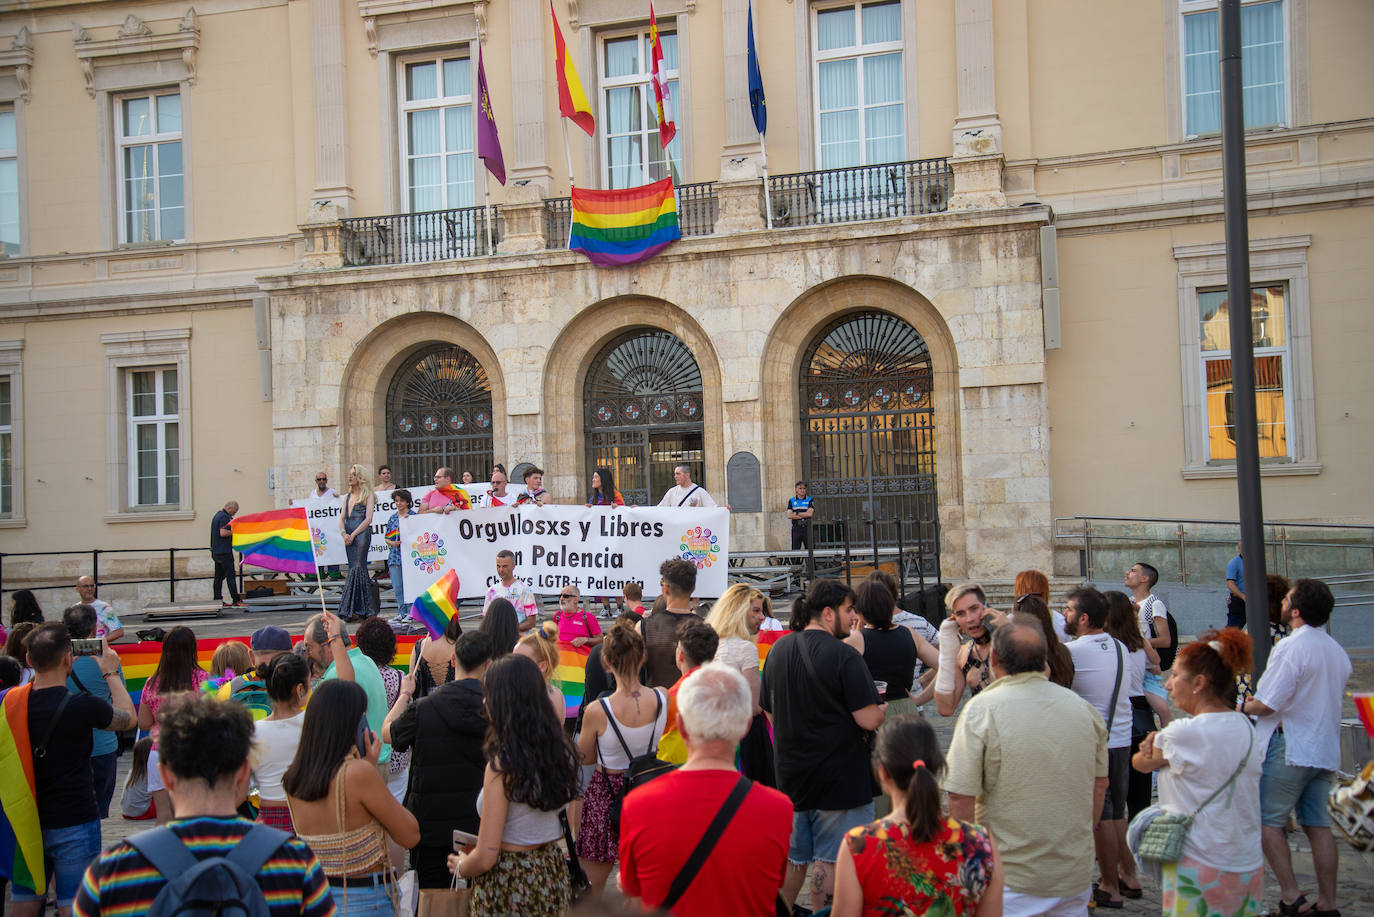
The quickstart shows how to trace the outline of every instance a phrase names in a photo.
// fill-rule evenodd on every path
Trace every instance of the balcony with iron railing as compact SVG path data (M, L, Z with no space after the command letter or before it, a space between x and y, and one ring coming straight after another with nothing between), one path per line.
M955 185L949 158L939 158L777 175L766 178L766 188L755 179L760 199L759 223L776 230L911 217L945 212ZM343 267L417 263L481 257L497 253L507 230L507 212L515 205L493 206L343 219L338 222L338 244ZM684 237L715 236L722 209L721 182L699 182L675 187L680 229ZM537 226L528 230L546 251L567 248L573 214L570 196L535 201ZM743 209L754 211L752 202Z

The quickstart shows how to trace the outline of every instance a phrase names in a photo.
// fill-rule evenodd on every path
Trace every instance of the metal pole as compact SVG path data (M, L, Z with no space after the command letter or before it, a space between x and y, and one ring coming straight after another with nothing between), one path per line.
M770 185L767 161L766 145L764 136L761 132L759 135L761 150L764 198L766 215L766 227L771 230L773 226L773 219L771 201Z
M806 520L807 530L807 550L808 554L807 561L808 585L815 580L816 576L815 555L815 548L814 544L815 536L815 528L813 524L813 517Z
M95 587L95 592L97 598L99 595L99 575L98 556L101 549L92 549L92 570L91 574Z
M873 558L872 565L875 572L879 567L879 557L878 538L876 528L876 519L868 519L864 522L870 529L870 535L871 547Z
M851 565L850 556L851 552L850 539L847 527L847 519L840 523L843 536L845 574L846 584L852 584L851 575Z
M936 509L937 516L932 521L935 570L936 584L938 585L942 579L941 554L941 541L940 522L938 516L938 508ZM924 588L924 574L922 574L922 588Z
M175 603L176 599L175 594L175 584L176 580L175 573L175 548L169 548L168 552L169 558L169 602Z
M1220 0L1219 21L1224 214L1230 344L1234 405L1237 485L1247 612L1247 628L1253 641L1256 679L1266 668L1270 645L1255 391L1244 132L1241 26L1241 0Z
M902 527L902 521L899 517L893 520L896 529L897 547L897 557L899 588L898 602L900 602L905 594L905 576L904 545Z

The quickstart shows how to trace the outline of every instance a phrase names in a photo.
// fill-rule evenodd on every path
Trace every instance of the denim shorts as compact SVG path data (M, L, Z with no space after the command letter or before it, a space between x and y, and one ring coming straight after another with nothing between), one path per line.
M397 912L397 906L391 895L391 887L389 883L371 886L351 887L331 886L330 890L340 914L347 914L351 917L393 917Z
M1168 695L1167 691L1164 686L1164 682L1163 677L1159 674L1151 672L1146 672L1144 678L1143 686L1145 693L1167 699Z
M1282 827L1286 824L1289 813L1295 810L1298 824L1304 827L1330 827L1328 800L1333 781L1333 771L1314 767L1290 765L1286 763L1286 742L1283 732L1276 731L1271 738L1264 763L1260 784L1261 821L1264 826Z
M70 907L75 899L86 869L101 852L101 821L95 820L89 822L64 828L42 830L45 870L49 881L55 885L57 907ZM44 898L15 883L11 890L12 901L36 901Z
M874 821L874 806L871 801L861 806L846 810L808 810L795 812L788 856L789 863L801 865L816 861L833 864L837 861L840 846L845 835L852 829Z

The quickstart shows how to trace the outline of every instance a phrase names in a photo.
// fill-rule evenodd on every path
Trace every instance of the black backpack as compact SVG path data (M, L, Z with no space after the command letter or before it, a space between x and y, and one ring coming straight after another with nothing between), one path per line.
M1177 654L1179 642L1179 632L1177 623L1172 614L1166 610L1165 614L1171 641L1167 647L1158 648L1158 653L1160 660L1160 671L1167 671L1172 667ZM1154 631L1157 618L1152 618L1151 623L1152 636L1159 636Z
M622 799L632 790L676 769L676 765L658 758L655 736L657 718L662 711L663 703L662 695L655 689L656 706L655 715L648 745L644 753L636 756L630 750L611 712L607 698L603 697L599 701L604 710L609 724L629 761L624 777L623 788L611 801L610 813L613 824L619 824Z
M272 856L290 837L286 832L255 823L227 855L197 859L169 827L159 827L131 837L127 840L168 881L154 899L146 917L172 917L177 914L199 917L270 917L269 906L255 876Z

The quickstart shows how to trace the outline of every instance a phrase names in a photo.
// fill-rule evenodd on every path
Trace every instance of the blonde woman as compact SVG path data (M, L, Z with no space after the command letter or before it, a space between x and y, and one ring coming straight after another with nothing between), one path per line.
M354 621L377 614L379 610L372 605L370 584L367 570L373 512L375 508L375 497L368 474L362 466L355 464L350 467L347 478L349 486L339 518L339 528L348 557L348 572L339 606L339 617L346 621Z
M212 657L210 669L210 679L223 679L227 673L230 677L245 674L252 666L252 662L249 645L237 641L226 641L216 648Z
M761 686L759 656L757 642L761 625L768 617L765 610L767 599L760 591L744 584L736 584L729 587L711 609L706 620L720 638L714 661L723 663L739 670L750 687L754 714L748 731L740 743L740 767L746 777L769 786L776 786L772 738L769 724L759 705Z
M559 663L559 653L557 641L557 625L552 622L544 622L540 628L520 639L516 645L514 652L529 658L537 664L546 684L546 693L561 722L566 717L566 706L564 697L561 691L553 682Z

